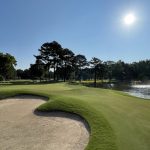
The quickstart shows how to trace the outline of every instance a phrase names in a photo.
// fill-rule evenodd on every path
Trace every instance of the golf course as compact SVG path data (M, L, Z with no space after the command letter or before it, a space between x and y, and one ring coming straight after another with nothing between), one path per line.
M67 83L50 83L52 84L45 83L41 84L17 85L0 85L0 98L4 103L6 98L10 98L19 95L24 95L41 96L46 98L46 100L40 104L36 105L35 111L38 113L43 112L56 112L58 111L63 113L65 112L69 113L76 114L82 118L88 125L89 131L89 140L87 145L82 149L91 150L149 150L150 148L150 101L143 99L130 96L122 92L113 90L97 88L91 88L80 85L75 85ZM20 105L21 108L21 102Z
M0 29L0 150L150 150L150 46L150 0L79 0L0 0L0 16L1 20Z

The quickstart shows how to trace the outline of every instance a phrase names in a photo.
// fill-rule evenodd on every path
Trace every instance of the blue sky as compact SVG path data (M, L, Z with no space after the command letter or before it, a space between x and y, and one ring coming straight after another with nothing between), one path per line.
M108 60L112 60L116 61L120 59L126 62L131 62L146 59L150 59L150 0L0 0L0 51L6 53L6 52L14 55L18 62L17 68L21 68L24 69L29 67L29 65L35 61L34 54L38 54L38 49L44 42L50 42L54 40L60 43L62 47L71 49L76 54L84 54L89 61L93 57L97 57L104 61ZM123 18L128 12L133 12L136 16L137 19L134 25L130 26L126 26L123 22Z

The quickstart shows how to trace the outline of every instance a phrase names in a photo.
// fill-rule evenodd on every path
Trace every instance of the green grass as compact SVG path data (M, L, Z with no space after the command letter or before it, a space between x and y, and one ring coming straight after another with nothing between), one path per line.
M78 85L72 85L61 83L57 83L53 84L49 84L29 85L11 85L0 86L0 98L4 98L10 96L27 93L30 94L42 95L47 97L50 99L46 103L38 107L38 110L45 111L58 110L62 110L75 113L80 115L87 120L89 124L91 132L89 144L86 148L88 150L149 150L150 148L150 101L142 99L129 96L121 92L113 91L115 90L98 89L85 87Z

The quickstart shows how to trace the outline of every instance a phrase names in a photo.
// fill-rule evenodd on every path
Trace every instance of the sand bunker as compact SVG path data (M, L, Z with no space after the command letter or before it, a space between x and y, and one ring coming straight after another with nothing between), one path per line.
M44 103L44 99L39 97L33 96L27 96L19 96L3 100L0 101L0 149L3 150L31 150L84 150L88 142L89 138L89 134L88 130L87 125L80 117L67 113L58 112L42 113L34 113L35 108L39 106L40 104Z

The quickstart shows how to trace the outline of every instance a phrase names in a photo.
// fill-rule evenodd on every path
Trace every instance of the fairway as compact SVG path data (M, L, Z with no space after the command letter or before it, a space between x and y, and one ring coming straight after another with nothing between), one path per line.
M56 84L18 85L6 85L0 87L0 95L1 99L12 96L20 94L31 94L44 96L49 98L49 101L39 106L37 106L39 111L49 111L60 110L74 113L78 114L84 118L88 123L90 127L90 137L89 142L86 148L88 150L149 150L150 148L150 101L138 98L133 97L118 91L102 89L91 88L85 87L78 85L72 85L65 83L54 83Z

